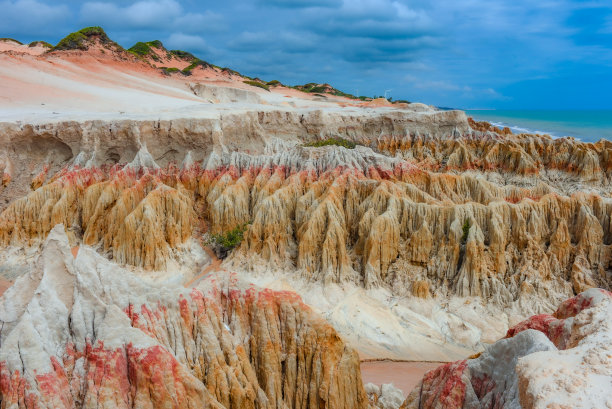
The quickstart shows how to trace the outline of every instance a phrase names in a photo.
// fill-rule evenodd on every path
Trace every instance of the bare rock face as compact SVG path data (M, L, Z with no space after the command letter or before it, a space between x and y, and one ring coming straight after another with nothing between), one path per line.
M100 245L103 251L111 251L114 260L119 263L158 269L164 268L172 250L192 237L193 201L180 185L168 180L164 183L164 175L150 168L122 168L98 169L78 168L70 170L66 169L55 176L53 180L24 197L12 203L0 216L0 240L4 245L17 244L21 242L30 243L36 240L44 240L55 224L62 224L68 227L73 235L78 234L83 243L89 245Z
M403 403L402 408L541 408L562 407L583 408L604 407L610 404L610 386L612 382L612 366L610 341L612 336L612 327L609 321L612 313L612 293L601 289L590 289L562 303L553 315L544 314L535 316L510 329L507 337L492 345L476 358L449 363L429 372Z
M37 268L17 281L0 300L0 367L2 407L27 408L119 407L291 408L365 408L369 404L360 380L359 363L356 352L344 344L329 325L312 313L295 294L262 290L240 283L234 274L214 275L192 290L148 284L109 262L87 246L82 246L74 260L62 226L56 226L49 234Z
M379 386L372 383L367 383L364 387L371 404L374 408L385 409L398 409L404 400L403 392L397 388L392 384L384 384Z
M463 112L342 111L282 111L275 108L189 120L56 123L38 126L4 125L4 144L14 150L31 148L34 140L46 141L54 159L27 180L28 194L10 203L0 215L0 243L16 248L41 244L54 224L65 224L72 245L88 244L120 264L158 271L183 263L190 244L204 233L222 234L247 223L243 241L224 262L224 268L253 276L274 274L326 287L353 285L366 291L384 289L391 297L428 300L439 305L459 298L462 305L479 305L496 324L483 323L477 310L456 318L447 308L448 318L440 318L434 305L422 314L426 320L437 318L434 327L396 308L397 322L393 343L405 343L402 327L418 325L425 343L434 336L438 345L452 344L453 355L428 355L427 359L457 359L500 337L512 325L530 315L552 311L560 301L593 287L612 288L612 209L609 160L612 150L610 143L587 144L532 135L500 135L491 130L471 130ZM339 135L359 143L353 150L335 146L309 147L305 142ZM13 169L15 177L0 194L8 194L24 177ZM20 165L9 153L5 162Z
M335 161L320 155L313 157L310 170L297 155L295 168L278 165L290 157L278 156L267 166L259 167L261 157L225 158L206 170L195 164L183 169L172 167L79 168L63 171L26 197L14 202L0 216L0 237L5 245L42 239L57 222L81 233L83 242L111 251L116 262L162 270L172 251L191 237L193 221L198 218L208 225L212 233L220 233L250 222L244 245L233 256L230 266L249 269L297 270L313 281L340 283L348 281L362 284L367 288L386 285L400 292L426 298L437 293L487 297L502 305L523 296L559 294L567 296L594 286L610 288L612 202L599 196L580 194L565 197L538 186L531 188L502 187L478 177L467 175L441 175L423 171L364 151L329 148L326 153L345 157ZM341 163L352 163L347 170Z

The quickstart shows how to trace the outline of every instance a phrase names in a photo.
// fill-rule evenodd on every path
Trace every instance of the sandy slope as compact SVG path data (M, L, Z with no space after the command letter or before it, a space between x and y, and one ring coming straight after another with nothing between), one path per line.
M6 52L11 53L15 53L33 55L41 55L49 49L39 44L35 46L31 47L25 44L20 44L16 42L9 40L0 40L0 53L4 53Z
M39 123L63 120L181 118L204 118L226 111L229 107L217 106L214 102L195 95L192 87L197 83L242 89L260 96L263 106L258 109L269 109L273 106L290 110L296 108L327 108L344 106L348 103L359 105L344 98L329 98L331 102L286 87L278 87L269 92L243 83L243 78L222 73L215 69L194 69L194 75L187 77L177 73L167 77L158 69L129 55L122 61L102 50L58 52L37 55L38 47L31 48L12 43L0 43L8 51L18 50L29 53L3 52L0 47L0 81L3 85L0 89L0 121L21 121L31 123ZM230 106L232 111L249 108L249 104L240 103Z

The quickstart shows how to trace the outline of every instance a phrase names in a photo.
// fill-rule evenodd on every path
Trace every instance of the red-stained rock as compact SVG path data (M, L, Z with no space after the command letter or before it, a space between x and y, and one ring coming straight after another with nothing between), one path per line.
M0 391L3 407L28 408L78 408L82 407L137 408L365 408L369 405L360 380L358 355L340 339L330 325L316 316L295 293L264 290L240 282L235 274L212 275L191 291L178 287L165 287L146 284L100 256L87 246L81 247L75 260L60 225L50 233L37 269L17 281L8 295L0 299Z
M545 314L536 315L512 327L505 338L488 347L484 352L475 358L446 364L426 374L420 383L409 395L401 408L475 408L490 409L513 408L551 408L550 402L570 402L570 397L560 398L578 392L577 384L592 389L591 393L580 393L581 398L572 399L571 408L606 407L606 383L612 382L612 364L609 359L611 349L608 340L612 339L612 326L608 323L612 309L612 292L600 289L591 289L563 302L553 315ZM569 353L560 356L558 350L565 350ZM592 378L589 382L579 377ZM547 366L561 368L555 371ZM565 362L563 356L571 357ZM552 390L559 391L556 397Z

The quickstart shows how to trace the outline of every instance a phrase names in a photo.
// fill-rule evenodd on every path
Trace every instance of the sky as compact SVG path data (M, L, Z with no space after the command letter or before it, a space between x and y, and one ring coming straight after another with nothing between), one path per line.
M290 85L324 81L348 93L370 96L386 94L393 98L457 108L536 109L612 109L612 0L514 0L508 1L486 0L248 0L241 1L151 0L130 1L0 0L0 37L10 37L25 42L44 40L54 44L69 33L86 26L102 26L113 40L128 48L138 41L161 40L167 48L187 50L206 61L269 81L275 79Z

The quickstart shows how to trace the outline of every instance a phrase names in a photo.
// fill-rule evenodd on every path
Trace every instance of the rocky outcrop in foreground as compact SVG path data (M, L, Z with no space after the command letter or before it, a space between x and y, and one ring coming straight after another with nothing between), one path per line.
M534 316L510 329L506 338L495 343L476 358L449 363L427 373L421 382L411 393L402 406L403 409L454 408L600 408L612 406L612 397L610 393L612 385L612 338L612 293L601 289L590 289L562 303L553 315L543 314Z
M0 299L0 391L3 408L63 408L86 407L141 408L363 408L369 405L360 378L357 353L344 344L329 325L312 313L295 294L262 290L240 283L233 274L210 276L202 284L191 290L148 284L100 256L90 248L83 245L74 259L62 225L50 231L36 268L21 278Z

